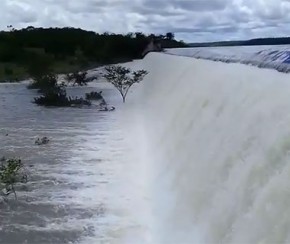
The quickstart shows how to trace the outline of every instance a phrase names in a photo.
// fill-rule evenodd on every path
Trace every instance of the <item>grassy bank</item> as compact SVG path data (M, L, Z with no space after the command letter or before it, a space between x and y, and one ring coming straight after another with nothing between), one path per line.
M30 77L28 71L23 67L19 65L11 63L0 63L0 83L9 83L18 82L22 80L28 79ZM82 68L80 65L75 65L64 62L56 62L52 67L52 72L57 74L64 73L69 73L73 72Z

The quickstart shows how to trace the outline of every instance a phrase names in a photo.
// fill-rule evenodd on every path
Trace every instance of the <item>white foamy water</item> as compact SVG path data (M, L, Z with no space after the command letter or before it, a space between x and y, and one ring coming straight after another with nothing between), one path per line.
M281 72L289 73L290 69L290 45L274 45L272 46L246 46L224 47L213 47L191 48L185 48L167 49L166 53L175 55L191 57L199 59L204 59L229 63L241 63L245 64L252 65L262 68L269 68L274 69Z
M147 164L150 165L152 181L148 183L152 193L152 210L154 218L152 224L153 243L290 243L290 214L288 206L290 201L290 126L290 88L289 75L270 70L257 68L239 64L227 64L163 54L152 53L146 56L140 66L151 72L131 97L130 106L138 108L140 124L144 127L147 146Z

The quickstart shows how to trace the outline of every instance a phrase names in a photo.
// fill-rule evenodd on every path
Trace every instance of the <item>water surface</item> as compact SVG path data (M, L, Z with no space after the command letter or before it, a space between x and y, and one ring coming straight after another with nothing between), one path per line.
M48 108L37 106L31 103L33 97L37 95L35 91L26 89L25 84L0 84L0 156L11 157L21 157L29 173L29 182L24 186L18 187L18 202L11 197L8 202L0 201L0 243L77 243L82 242L87 243L86 239L90 238L99 242L108 240L107 230L111 225L112 218L108 218L106 203L110 193L109 188L116 175L116 167L113 166L118 163L122 153L122 143L123 137L117 119L118 112L100 112L93 108ZM103 85L103 93L106 98L113 103L119 100L114 91ZM69 94L79 96L96 89L92 87L85 88L69 88ZM48 145L38 146L33 143L37 137L47 136L51 141Z

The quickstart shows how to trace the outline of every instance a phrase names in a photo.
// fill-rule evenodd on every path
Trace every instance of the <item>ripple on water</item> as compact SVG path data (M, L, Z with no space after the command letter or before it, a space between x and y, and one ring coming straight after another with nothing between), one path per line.
M94 109L46 108L35 106L31 102L36 93L26 89L24 85L13 85L9 86L1 86L0 93L0 156L13 157L21 157L29 172L29 181L27 185L17 186L18 202L11 197L8 202L0 201L0 243L51 243L55 244L78 243L84 236L89 237L98 236L101 240L105 238L102 230L102 225L107 226L106 221L101 221L106 215L106 207L104 203L107 196L105 191L108 184L114 176L111 161L110 145L107 138L113 133L121 141L120 131L112 127L114 113L99 113ZM51 140L47 146L38 146L34 144L35 138L45 136ZM82 88L73 92L84 93L92 90L92 88ZM119 156L121 148L113 144L115 154Z

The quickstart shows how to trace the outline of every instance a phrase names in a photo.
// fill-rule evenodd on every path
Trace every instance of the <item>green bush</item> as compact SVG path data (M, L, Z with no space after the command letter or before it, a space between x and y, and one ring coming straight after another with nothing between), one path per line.
M68 84L72 84L74 86L83 86L87 85L88 81L86 77L87 76L87 72L77 72L69 74L66 75L66 79L68 83Z
M97 92L91 91L93 92L87 93L86 94L86 99L89 100L102 100L104 99L102 95L101 96L102 92L103 91Z
M57 75L51 74L47 74L38 76L34 78L32 83L27 87L30 89L37 89L42 95L38 97L34 98L34 103L38 105L45 106L70 107L68 106L90 106L91 102L82 98L77 98L67 97L66 88L67 84L71 83L74 85L82 86L87 84L86 81L86 73L81 72L79 73L74 73L70 75L67 75L67 83L64 82L60 83L59 84Z
M38 89L41 91L39 92L45 91L49 89L53 88L57 86L57 75L51 74L47 74L45 75L41 75L37 77L34 77L32 81L27 87L29 89Z
M66 93L65 88L64 88L57 87L46 90L41 96L34 98L34 103L38 105L45 106L65 107L78 106L91 106L91 102L82 98L77 98L69 97L68 98Z
M9 196L10 194L14 194L15 198L16 199L17 199L17 195L15 189L15 184L22 183L26 183L27 181L27 175L24 170L24 167L21 160L19 159L9 159L1 158L0 167L0 188L2 192L5 196Z

